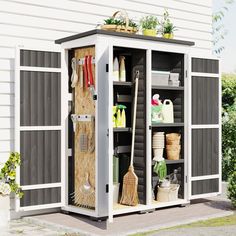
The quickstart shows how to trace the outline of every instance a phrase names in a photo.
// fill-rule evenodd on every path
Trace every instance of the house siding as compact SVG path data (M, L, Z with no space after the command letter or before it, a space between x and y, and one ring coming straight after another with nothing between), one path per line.
M151 0L147 1L143 0L121 0L117 1L111 0L102 0L98 1L90 0L42 0L38 1L28 0L0 0L1 7L0 10L0 162L5 161L9 154L9 152L14 150L14 81L15 47L19 45L22 46L28 46L36 48L44 46L59 49L61 45L55 45L53 40L96 28L96 24L101 24L104 18L109 17L116 9L125 9L134 20L137 20L145 14L156 14L160 19L165 7L168 8L172 19L178 29L175 33L177 39L181 39L193 41L197 44L195 47L198 52L207 53L211 52L212 48L212 0L201 0L197 1L191 0Z

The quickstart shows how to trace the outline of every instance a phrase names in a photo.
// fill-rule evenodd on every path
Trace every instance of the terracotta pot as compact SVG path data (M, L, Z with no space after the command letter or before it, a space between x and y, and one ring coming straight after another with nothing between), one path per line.
M167 33L163 34L163 37L167 39L173 39L174 38L174 34L172 33Z
M154 29L144 29L143 31L143 35L148 36L156 36L157 35L157 31Z
M7 226L8 223L10 219L10 197L9 195L5 196L4 196L0 194L0 226Z

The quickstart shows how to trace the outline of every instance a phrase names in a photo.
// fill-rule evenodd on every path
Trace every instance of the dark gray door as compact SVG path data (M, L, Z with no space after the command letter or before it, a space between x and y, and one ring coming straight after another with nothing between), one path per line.
M18 202L19 209L30 210L58 207L61 205L61 142L62 140L61 133L61 52L49 51L19 49L19 54L18 75L16 79L16 143L22 159L22 163L20 167L19 180L25 196Z
M220 124L220 108L221 104L220 99L220 86L219 65L219 61L216 59L200 58L191 58L191 71L192 69L191 78L191 117L190 144L191 148L190 155L191 153L189 171L190 176L189 180L189 194L191 199L215 195L221 191L221 163Z

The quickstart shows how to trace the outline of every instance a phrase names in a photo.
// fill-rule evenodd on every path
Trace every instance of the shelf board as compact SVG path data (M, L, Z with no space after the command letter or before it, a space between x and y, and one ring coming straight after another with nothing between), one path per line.
M166 160L166 164L175 164L184 163L184 159L181 159L177 160Z
M119 86L128 87L132 87L133 83L131 82L127 82L113 81L113 86Z
M176 90L183 91L184 90L184 86L177 86L179 87L173 86L157 86L153 85L152 88L152 89L159 90Z
M158 124L153 123L152 126L153 128L160 127L184 127L184 123L182 122L178 123L156 123Z
M169 160L165 159L166 164L168 165L175 164L179 164L184 163L184 159L174 160ZM153 161L152 159L152 165L156 164L155 163L154 159Z
M113 132L131 132L132 129L129 127L125 128L113 128Z

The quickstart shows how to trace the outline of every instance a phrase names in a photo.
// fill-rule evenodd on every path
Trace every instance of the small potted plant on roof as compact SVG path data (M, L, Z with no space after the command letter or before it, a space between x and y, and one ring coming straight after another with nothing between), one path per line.
M17 197L22 198L23 194L20 187L16 182L16 168L20 165L21 161L20 158L20 154L15 152L16 153L12 152L9 158L4 164L0 165L0 225L6 225L9 219L10 207L10 195L11 193L15 193Z
M140 25L142 29L143 35L150 36L156 36L157 34L157 27L159 23L159 22L156 16L150 15L143 17L140 22Z
M173 39L174 37L174 32L176 29L176 28L170 20L169 18L169 14L167 10L165 10L163 18L163 21L161 23L161 28L162 26L161 32L162 30L162 36L165 38L169 39Z

